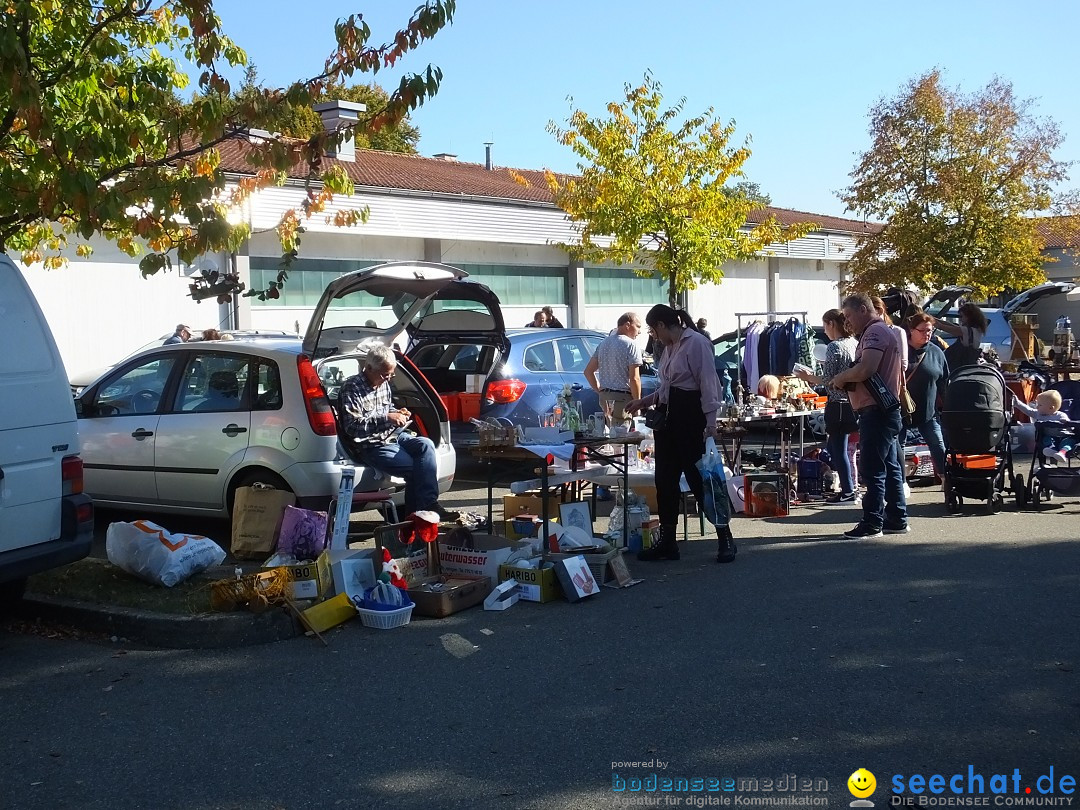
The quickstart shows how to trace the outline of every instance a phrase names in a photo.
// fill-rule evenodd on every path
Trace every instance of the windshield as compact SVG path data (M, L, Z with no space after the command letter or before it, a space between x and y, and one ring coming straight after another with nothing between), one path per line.
M358 290L334 299L330 302L323 319L322 329L332 329L336 327L360 327L384 330L394 327L402 317L418 300L416 295L404 292L392 292L386 295L378 295L366 290Z

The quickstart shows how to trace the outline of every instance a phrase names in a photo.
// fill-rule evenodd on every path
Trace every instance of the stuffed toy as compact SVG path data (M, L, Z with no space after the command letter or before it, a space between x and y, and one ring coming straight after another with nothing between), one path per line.
M431 543L436 541L440 522L438 513L433 511L419 511L410 515L407 519L412 525L399 531L399 540L404 546L419 542Z
M383 582L387 582L399 588L407 590L408 586L397 561L392 558L389 550L384 548L382 570L378 578Z

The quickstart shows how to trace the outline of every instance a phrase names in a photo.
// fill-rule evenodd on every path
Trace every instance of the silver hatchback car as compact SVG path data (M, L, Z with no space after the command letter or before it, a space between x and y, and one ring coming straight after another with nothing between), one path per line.
M303 340L282 338L200 342L154 347L130 357L83 390L76 400L87 491L99 506L220 517L229 517L236 488L260 481L293 491L301 507L325 509L338 489L343 464L357 466L357 490L377 489L387 483L379 472L354 464L340 439L334 407L341 382L360 371L368 342L375 340L395 346L399 366L393 384L395 402L414 412L414 429L436 443L440 491L451 486L457 466L446 408L427 378L396 347L395 340L413 333L439 304L433 300L443 286L461 281L467 274L449 266L417 262L380 265L343 276L328 285Z

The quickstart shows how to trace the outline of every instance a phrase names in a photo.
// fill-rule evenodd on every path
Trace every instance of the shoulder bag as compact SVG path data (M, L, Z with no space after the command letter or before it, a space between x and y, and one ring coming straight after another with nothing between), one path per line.
M910 427L912 419L916 410L916 406L914 401L907 389L907 385L925 358L925 351L917 363L901 382L900 393L899 398L901 406L901 412L903 423L906 427Z

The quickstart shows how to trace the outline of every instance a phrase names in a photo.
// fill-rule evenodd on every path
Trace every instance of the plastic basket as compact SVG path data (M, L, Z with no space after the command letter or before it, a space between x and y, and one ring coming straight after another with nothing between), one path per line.
M411 604L401 608L390 610L374 610L366 608L358 608L357 611L364 626L375 629L386 630L408 625L415 605Z

